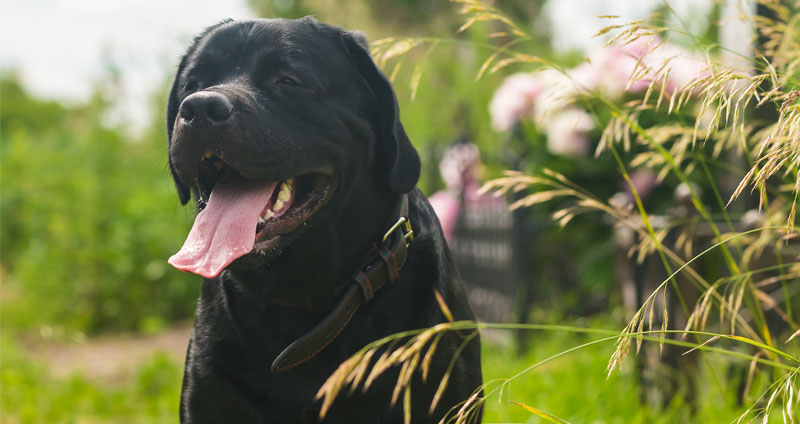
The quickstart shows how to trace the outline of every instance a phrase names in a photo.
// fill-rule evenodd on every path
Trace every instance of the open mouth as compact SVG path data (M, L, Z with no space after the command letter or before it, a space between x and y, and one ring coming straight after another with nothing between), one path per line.
M323 168L290 176L278 181L261 181L247 178L216 156L208 154L201 161L196 187L199 194L198 203L200 211L182 249L170 258L169 263L179 269L198 274L208 278L216 276L228 265L238 258L252 252L264 254L276 247L281 239L288 241L298 228L304 225L330 199L336 188L336 180L331 168Z
M272 246L260 246L264 242L283 234L289 233L305 222L322 206L327 202L334 190L334 179L331 171L326 169L290 177L277 183L265 203L259 215L255 231L256 237L254 250L261 250ZM244 178L234 169L215 156L208 155L202 160L198 180L198 190L200 194L199 206L202 211L207 204L211 193L216 183L224 178Z

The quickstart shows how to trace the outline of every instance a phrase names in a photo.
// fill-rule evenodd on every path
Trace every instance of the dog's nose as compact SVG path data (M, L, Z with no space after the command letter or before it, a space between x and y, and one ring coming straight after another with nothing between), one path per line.
M202 91L190 95L184 99L180 106L179 113L185 124L189 125L222 124L229 120L233 112L233 105L223 94L211 91Z

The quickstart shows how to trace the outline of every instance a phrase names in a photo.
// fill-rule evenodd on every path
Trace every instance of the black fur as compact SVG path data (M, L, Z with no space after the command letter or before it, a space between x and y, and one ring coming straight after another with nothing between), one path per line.
M167 119L170 165L182 204L198 193L199 158L210 150L247 178L278 181L300 173L327 167L334 170L338 183L334 196L304 226L282 239L271 255L249 254L232 263L218 278L204 280L186 361L180 416L183 423L317 423L320 403L314 399L317 390L338 365L370 341L402 331L432 326L445 320L434 297L434 289L441 293L458 321L473 318L461 281L452 263L438 221L424 196L415 187L420 171L420 161L401 124L395 95L388 80L371 60L363 36L305 18L298 20L277 19L219 23L199 35L180 63L168 100ZM410 217L416 237L400 275L400 280L378 291L375 298L363 306L336 340L308 362L282 373L270 372L270 364L285 347L315 326L325 314L282 305L286 299L308 298L334 302L365 253L397 219L396 210L401 194L409 192ZM437 422L452 406L467 399L481 383L480 348L477 337L460 353L439 407L430 415L428 410L439 380L463 339L461 334L450 334L440 341L426 385L417 374L412 387L412 423ZM402 406L389 407L398 369L378 379L366 393L343 394L335 402L324 423L402 423ZM232 116L222 124L198 130L185 125L179 109L186 96L202 91L222 96L234 106Z

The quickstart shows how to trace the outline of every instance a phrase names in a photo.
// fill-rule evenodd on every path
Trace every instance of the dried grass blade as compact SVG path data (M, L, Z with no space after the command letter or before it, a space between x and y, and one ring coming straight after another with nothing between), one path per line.
M763 356L763 351L758 351L753 357L750 364L748 372L748 377L742 395L742 399L746 399L750 389L754 376L754 374L759 357Z
M486 60L482 65L477 74L475 78L475 82L476 81L480 80L489 67L502 52L502 50L498 50L490 56Z
M405 389L404 394L403 404L404 420L404 424L411 424L411 388L409 384Z
M720 338L720 336L713 336L701 344L696 346L693 348L683 353L682 355L686 355Z
M433 413L445 390L447 386L449 378L449 373L444 375L440 383L434 396L433 400L429 409L429 413Z
M402 61L398 61L395 65L389 77L390 82L394 83L395 80L404 62Z
M404 387L403 388L403 383L405 380L406 374L414 371L410 369L410 362L404 362L402 366L396 383L392 395L391 402L391 406L394 406L398 398L400 393Z
M454 322L454 317L452 313L443 298L438 290L434 288L434 294L437 302L442 312L445 316L449 322Z
M788 399L786 399L784 406L784 421L787 422L787 416L792 424L796 423L794 419L795 415L793 409L795 401L794 400L794 387L792 382L794 374L787 379L785 392L786 390L788 393Z
M516 405L521 407L527 411L533 413L533 414L550 422L558 424L569 424L568 422L562 419L550 414L538 409L522 403L514 401L509 401Z
M666 336L666 332L668 328L668 320L667 301L667 297L666 299L667 293L665 289L663 294L662 313L662 319L661 332L659 336L659 355L663 354L663 349L665 341Z
M366 374L367 369L370 363L372 357L376 351L374 350L368 350L360 361L359 365L356 366L354 371L351 372L346 383L349 383L351 386L350 391L351 395L356 389Z
M423 359L422 364L422 373L423 381L427 381L428 376L431 362L439 341L444 334L445 333L441 333L436 336L431 344L428 349Z
M471 410L472 410L472 406L478 398L480 392L477 391L471 395L458 411L456 415L456 423L464 423L469 418Z
M566 195L572 194L573 192L569 190L550 190L531 194L513 203L509 207L510 210L514 210L523 207L529 207L539 203L550 201L554 198Z
M798 330L792 334L786 341L785 343L787 344L793 340L796 336L800 335L800 330Z
M769 423L769 413L779 392L780 392L780 388L776 388L773 392L768 401L764 409L764 415L762 420L762 424L766 424Z
M410 96L411 102L415 100L419 85L421 80L422 72L422 61L415 66L412 75L410 82Z
M612 25L603 28L593 35L592 38L595 38L603 35L607 33L612 30L624 27L624 25Z
M368 389L376 378L381 374L389 367L389 349L382 354L373 366L364 384L364 390Z

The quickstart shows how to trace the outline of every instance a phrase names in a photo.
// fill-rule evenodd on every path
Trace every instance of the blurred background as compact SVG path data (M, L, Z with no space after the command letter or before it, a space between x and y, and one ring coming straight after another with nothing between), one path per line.
M546 329L484 331L484 372L486 379L509 378L542 360L548 361L514 380L503 394L487 400L485 422L550 422L508 401L522 402L571 422L730 422L751 409L769 410L762 396L776 381L795 388L796 381L754 364L771 356L736 345L727 349L744 357L685 355L686 350L648 343L611 375L606 368L615 349L614 339L591 344L600 336L573 329L621 331L653 292L659 293L654 327L682 329L692 325L690 312L705 299L694 283L727 281L726 255L715 250L691 266L697 276L673 280L677 295L658 289L669 273L658 254L660 242L675 248L669 264L682 264L719 240L715 221L726 235L767 225L784 226L797 166L772 180L768 206L748 189L728 207L724 207L752 163L736 141L698 144L685 132L665 128L698 128L694 120L712 108L688 93L682 113L658 114L649 109L632 109L643 128L656 128L689 180L674 176L639 143L630 125L612 134L615 111L606 101L628 108L636 98L667 103L695 79L719 73L704 66L716 60L734 67L760 60L752 50L769 52L765 60L782 60L780 54L793 51L778 69L789 69L788 80L797 87L797 9L795 2L686 0L498 0L482 3L435 0L253 0L245 1L64 0L2 1L0 5L0 344L0 423L131 423L176 422L183 359L201 279L170 268L165 260L179 249L194 219L194 208L180 206L167 167L164 113L167 90L178 61L196 32L225 18L314 16L324 22L364 32L375 44L375 56L396 85L404 126L424 161L420 188L432 199L481 321L551 326ZM772 239L754 253L743 247L733 253L734 262L765 270L743 301L736 286L718 295L760 312L732 313L762 331L752 338L797 355L797 341L786 341L798 329L791 311L798 308L797 246ZM622 215L599 213L558 193L531 199L538 189L527 183L496 197L477 188L507 170L563 177ZM767 102L758 108L748 106L748 134L755 134L778 120L781 102ZM659 27L637 34L657 41L644 45L633 39L605 46L627 23L640 20ZM751 23L760 19L782 23L787 45L776 44ZM606 100L573 102L563 75ZM651 66L659 77L632 78L646 58L657 54L674 62ZM704 121L722 141L734 138L710 114ZM653 239L641 236L642 216L649 218ZM729 322L720 321L714 331L734 334ZM770 207L785 219L768 223ZM620 152L603 149L616 136ZM708 218L699 211L695 200L708 206ZM509 47L525 55L500 54Z

